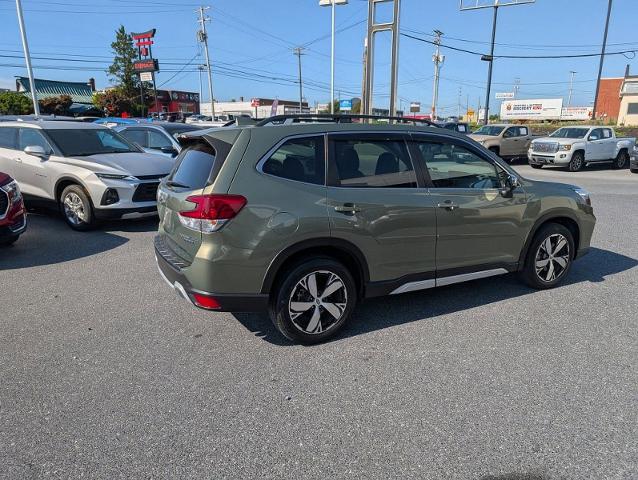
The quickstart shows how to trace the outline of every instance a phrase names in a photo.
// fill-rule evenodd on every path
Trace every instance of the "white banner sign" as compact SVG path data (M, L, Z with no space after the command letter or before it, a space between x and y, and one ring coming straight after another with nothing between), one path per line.
M514 92L503 92L501 93L496 93L495 96L496 99L513 99L515 95Z
M143 81L151 82L153 78L151 72L143 72L141 73L140 74L140 80Z
M590 120L592 116L593 112L593 107L565 107L562 109L561 120Z
M510 100L502 102L500 115L502 119L540 120L560 119L561 115L563 99L543 99L521 100Z

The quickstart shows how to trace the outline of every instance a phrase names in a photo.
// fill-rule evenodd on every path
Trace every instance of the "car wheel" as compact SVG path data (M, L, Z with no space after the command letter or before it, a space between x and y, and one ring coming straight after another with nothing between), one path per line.
M614 169L622 169L626 167L628 163L629 159L629 154L625 151L623 150L619 152L612 165Z
M575 246L572 234L567 228L562 225L554 223L550 223L545 225L536 233L527 253L525 264L521 273L524 281L534 289L546 289L553 288L565 278L570 269L575 253Z
M580 171L584 167L585 161L583 152L576 152L572 157L571 161L569 162L568 167L569 171L575 172Z
M285 273L271 301L270 314L273 323L284 336L293 341L305 344L319 343L335 335L347 321L357 301L357 293L355 283L349 271L340 263L330 258L317 257L295 265Z
M543 167L543 165L541 164L532 164L534 163L530 164L531 167L535 169L542 169Z
M78 185L69 185L64 189L60 198L60 205L61 211L68 225L75 230L84 231L91 229L95 222L92 204L84 189Z
M16 242L18 240L19 236L20 235L11 235L4 237L0 238L0 246L5 247L9 246Z

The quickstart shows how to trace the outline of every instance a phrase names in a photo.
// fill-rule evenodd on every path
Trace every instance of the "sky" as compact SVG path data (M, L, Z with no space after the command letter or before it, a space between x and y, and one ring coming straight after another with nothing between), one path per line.
M158 0L22 0L26 26L36 77L56 80L85 81L94 76L99 90L111 84L105 72L112 58L110 45L120 24L132 33L157 28L153 54L160 62L161 71L157 76L158 88L199 91L198 65L205 63L196 38L198 5L207 6L209 42L213 72L214 95L217 101L257 97L298 100L296 46L303 46L302 66L305 98L312 104L328 102L330 75L330 8L320 7L318 0ZM473 51L468 53L442 48L445 60L441 73L439 113L448 115L485 101L487 66L477 54L489 52L493 9L459 11L459 0L402 0L401 33L431 41L434 28L444 32L442 45ZM538 0L533 4L499 8L495 55L536 56L600 53L608 0ZM575 71L572 105L587 106L593 102L599 57L547 59L496 58L494 65L492 92L512 92L517 78L520 86L517 98L567 98L571 71ZM337 7L336 68L336 97L349 98L361 96L362 59L367 17L367 0L350 0L347 5ZM422 111L429 111L432 95L434 45L401 35L399 46L399 98L403 109L412 101L422 102ZM15 88L14 76L26 75L14 0L0 0L0 87ZM638 50L635 22L638 15L638 0L614 0L609 32L607 52ZM380 34L376 42L374 106L387 106L389 100L390 34ZM623 77L626 64L638 75L638 60L634 52L606 56L603 77ZM499 106L492 95L492 105Z

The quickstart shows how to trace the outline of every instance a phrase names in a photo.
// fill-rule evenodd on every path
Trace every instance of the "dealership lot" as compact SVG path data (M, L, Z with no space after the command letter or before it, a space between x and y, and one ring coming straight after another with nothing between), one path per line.
M333 342L313 347L294 346L281 337L265 315L215 314L196 310L177 297L158 276L153 255L155 220L110 223L91 233L72 232L59 217L38 213L31 215L29 230L12 249L0 250L0 475L12 478L48 477L131 478L294 478L307 477L543 479L548 478L634 478L638 448L635 442L638 406L636 387L638 312L638 175L594 167L578 173L516 166L517 171L531 178L577 184L590 190L598 220L591 254L576 262L566 284L550 291L534 292L510 276L369 301L357 310L351 324Z

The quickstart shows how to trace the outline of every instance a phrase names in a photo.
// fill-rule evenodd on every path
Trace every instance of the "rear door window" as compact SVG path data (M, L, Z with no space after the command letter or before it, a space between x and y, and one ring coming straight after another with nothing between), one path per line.
M0 130L0 148L13 149L17 149L17 128L9 127L2 127Z
M336 186L347 187L388 188L417 188L416 174L406 145L403 140L368 137L359 139L351 137L345 138L335 135L332 142L331 156L335 165Z
M172 147L173 145L171 141L168 136L160 132L153 130L149 130L149 148L156 149L160 149L164 147Z
M204 188L207 184L212 170L215 163L216 155L215 150L209 145L202 143L198 143L186 149L180 154L180 158L176 167L170 179L177 186L194 190Z
M139 145L139 146L147 148L148 146L148 140L146 131L143 129L126 129L122 131L121 130L120 134L130 141Z
M325 185L325 156L324 137L322 135L309 137L291 139L285 142L266 160L261 168L264 173L291 180L320 185Z

